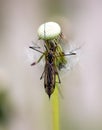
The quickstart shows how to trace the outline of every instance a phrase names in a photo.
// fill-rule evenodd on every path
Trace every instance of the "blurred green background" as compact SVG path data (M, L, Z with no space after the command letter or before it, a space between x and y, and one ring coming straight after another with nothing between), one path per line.
M33 55L36 53L29 49L30 41L37 41L37 30L40 24L44 23L46 21L54 21L59 23L62 28L66 38L69 42L73 40L77 44L84 44L84 46L80 49L81 53L79 57L79 63L69 72L68 72L63 76L61 76L62 83L61 86L61 90L64 97L59 96L60 100L60 124L61 130L102 130L102 69L102 57L101 59L102 51L102 13L102 2L99 0L34 0L0 0L0 130L51 130L51 110L49 100L44 90L43 81L40 81L40 77L43 71L43 66L39 65L34 67L29 66L34 61Z

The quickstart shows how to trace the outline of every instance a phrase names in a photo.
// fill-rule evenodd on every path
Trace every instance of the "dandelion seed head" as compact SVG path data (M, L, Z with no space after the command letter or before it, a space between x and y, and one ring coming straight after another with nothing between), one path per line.
M38 29L38 37L43 40L49 40L53 39L57 37L61 34L61 28L59 24L55 22L47 22L41 25L40 26Z

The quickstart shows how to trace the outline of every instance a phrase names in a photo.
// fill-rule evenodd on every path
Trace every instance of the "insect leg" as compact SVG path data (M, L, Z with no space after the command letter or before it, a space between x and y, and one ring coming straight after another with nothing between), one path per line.
M34 46L34 48L39 48L41 47L37 45L36 44L33 40L32 43ZM37 41L36 40L36 42L37 42ZM35 46L36 46L37 47L35 47Z
M44 70L40 78L40 81L44 76L45 70Z
M55 73L58 77L59 82L57 83L61 83L60 77L58 72L56 68L55 69Z
M29 48L39 52L39 53L43 53L41 54L45 53L41 51L37 49L36 48L38 47L34 47L30 46Z
M58 72L55 74L57 74L59 82L57 83L61 83L60 77Z
M37 62L34 62L30 65L32 66L40 62L44 55L44 52L40 57Z
M67 56L76 55L78 53L72 52L66 54L65 53L59 54L61 55L56 55L56 57Z
M76 53L75 52L71 52L67 54L63 54L63 56L65 56L76 55Z
M44 77L45 69L44 67L44 70L40 78L40 80Z
M80 49L82 46L79 46L79 47L75 49L70 51L68 54L64 54L64 56L67 56L70 55L68 56L72 55L76 55L77 53L75 51Z

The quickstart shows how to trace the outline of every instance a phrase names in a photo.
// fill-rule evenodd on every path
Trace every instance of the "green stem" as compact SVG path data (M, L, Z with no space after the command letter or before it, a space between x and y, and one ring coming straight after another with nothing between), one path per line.
M53 124L53 130L60 130L59 121L59 101L58 92L58 88L56 87L58 87L56 83L54 94L53 92L51 99L52 111L52 118L53 122L52 120Z

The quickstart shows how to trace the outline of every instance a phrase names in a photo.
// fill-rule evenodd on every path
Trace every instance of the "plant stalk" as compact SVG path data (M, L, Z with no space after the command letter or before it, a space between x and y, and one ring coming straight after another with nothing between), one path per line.
M52 118L53 128L52 126L53 130L60 130L59 119L60 115L59 117L59 102L58 89L58 85L56 82L55 90L53 94L52 95L51 99L52 113Z

